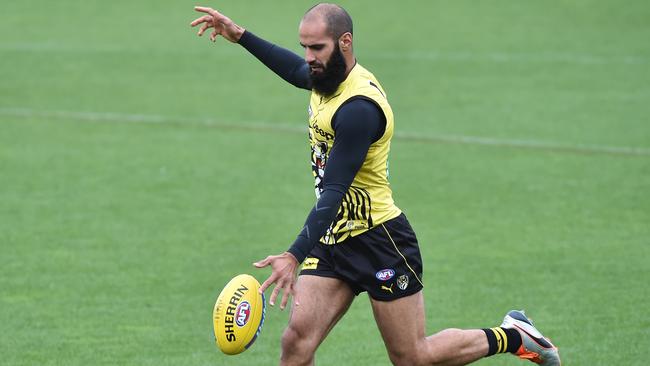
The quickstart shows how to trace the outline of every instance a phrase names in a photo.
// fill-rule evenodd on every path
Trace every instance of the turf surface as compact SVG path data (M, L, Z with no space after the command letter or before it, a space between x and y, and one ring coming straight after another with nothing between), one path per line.
M314 201L305 128L307 93L285 85L238 46L196 38L190 27L193 2L112 1L7 2L0 13L0 216L0 365L275 365L287 313L270 308L262 335L252 349L237 357L222 356L213 345L210 310L222 286L234 275L248 271L262 280L269 271L254 271L252 261L287 249ZM396 115L396 136L391 157L391 180L398 205L407 213L420 239L425 265L427 329L495 326L510 308L524 308L560 347L565 365L644 365L650 337L649 305L650 255L650 23L650 6L645 1L430 1L403 1L398 5L366 1L342 2L355 19L355 44L359 61L375 73L387 91ZM384 365L389 363L365 296L360 296L317 353L319 365ZM298 52L297 24L309 1L210 3L256 33ZM520 365L520 360L504 356L482 361L481 365Z

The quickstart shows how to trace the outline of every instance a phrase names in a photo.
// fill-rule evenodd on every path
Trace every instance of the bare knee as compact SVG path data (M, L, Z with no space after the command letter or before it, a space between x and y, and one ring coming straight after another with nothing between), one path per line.
M431 365L430 360L423 356L423 351L422 346L423 340L414 344L404 344L397 347L393 346L388 348L388 353L391 363L396 366L410 366Z
M284 331L281 342L282 346L282 365L309 365L313 364L314 354L318 345L318 341L309 336L299 328L290 324Z
M449 328L442 331L432 336L420 339L409 344L402 344L401 347L393 347L389 349L389 357L394 366L425 366L448 365L450 361L456 357L456 353L462 354L463 350L459 349L450 350L454 346L445 342L453 338L457 338L462 335L464 331L460 329Z
M389 357L393 365L398 366L416 366L423 365L421 361L416 353L408 352L410 353L403 352L389 351Z

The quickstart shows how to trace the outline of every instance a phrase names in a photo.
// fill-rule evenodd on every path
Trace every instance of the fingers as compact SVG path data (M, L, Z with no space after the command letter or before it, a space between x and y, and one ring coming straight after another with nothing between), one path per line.
M222 21L228 18L217 11L209 7L205 7L197 6L193 9L195 9L195 11L202 12L208 14L217 21Z
M209 7L195 6L194 9L195 11L200 12L206 13L212 15L212 12L215 12L215 10Z
M262 293L271 285L277 281L276 285L273 290L269 299L269 305L274 306L277 298L281 290L283 290L283 294L280 305L280 309L284 310L288 302L290 296L293 296L293 284L291 279L282 281L278 281L276 276L272 275L260 286L259 292Z
M258 268L262 268L268 266L270 263L271 256L267 256L266 258L257 262L253 263L254 266Z
M213 42L215 42L218 34L219 34L219 33L216 28L212 31L212 32L210 36L210 40Z
M199 24L206 22L210 23L211 22L213 18L211 16L207 15L197 18L189 24L193 27Z
M212 26L208 23L207 22L202 25L197 34L198 36L202 36L205 31Z
M276 282L278 276L276 275L278 274L273 274L260 286L259 291L259 293L263 293L269 286Z
M290 296L294 296L293 291L293 284L290 284L284 291L280 307L281 310L285 310L283 309L285 308Z
M270 304L273 306L278 295L281 289L283 293L282 299L280 305L280 309L284 310L291 296L295 299L294 286L294 282L292 277L288 277L290 278L285 278L279 281L272 292L270 300ZM300 305L296 300L295 303L296 305Z
M272 292L269 302L271 306L273 306L275 305L275 301L279 292L282 287L279 283L278 285L275 286ZM283 309L282 305L281 308L282 309Z

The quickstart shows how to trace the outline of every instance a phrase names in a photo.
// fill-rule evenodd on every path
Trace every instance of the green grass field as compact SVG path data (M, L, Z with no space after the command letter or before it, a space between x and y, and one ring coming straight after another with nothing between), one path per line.
M251 273L261 280L270 272L253 269L251 262L285 250L293 240L314 201L306 131L307 93L287 85L236 45L196 38L188 23L194 18L193 1L5 1L0 10L0 365L276 365L281 335L289 314L269 307L263 332L253 348L240 356L224 356L213 346L211 309L222 286L237 273ZM397 204L405 211L419 236L425 267L427 330L496 326L510 308L523 308L559 347L565 365L646 365L650 339L650 264L650 5L645 1L406 1L400 2L342 1L355 20L355 42L358 61L375 73L387 91L397 118L391 160L391 180ZM361 295L319 350L316 361L321 365L389 365L366 295ZM209 3L255 33L298 52L297 23L311 1L226 1ZM480 365L526 365L513 357L502 356L482 361Z

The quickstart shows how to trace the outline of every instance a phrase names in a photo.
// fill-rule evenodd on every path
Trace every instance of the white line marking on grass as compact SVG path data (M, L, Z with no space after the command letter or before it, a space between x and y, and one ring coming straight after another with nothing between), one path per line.
M284 123L268 121L240 121L236 123L222 121L212 118L195 118L142 114L133 114L106 112L91 112L69 111L39 110L28 108L18 108L0 107L0 116L24 118L69 119L91 122L103 122L180 125L195 125L228 129L260 131L260 130L306 134L307 128ZM415 141L431 143L444 143L527 149L588 154L599 154L645 156L650 156L650 149L638 147L628 147L597 145L569 144L550 141L525 140L456 135L437 135L407 132L395 132L395 138L399 140Z
M550 141L523 140L517 139L504 139L485 137L456 135L458 136L444 135L424 135L409 133L402 133L396 132L395 136L399 138L417 141L424 141L461 144L514 148L520 148L537 150L558 151L562 151L587 154L606 154L623 155L650 156L650 149L637 147L627 147L596 145L576 144L561 143Z
M307 127L304 128L293 125L276 122L254 121L240 121L236 123L222 121L214 118L181 117L146 114L131 114L125 113L103 112L66 111L56 110L41 110L26 108L0 107L0 116L8 116L25 118L71 119L92 122L107 122L126 123L182 125L195 125L221 128L245 130L271 130L281 132L287 132L307 134Z
M361 52L360 55L371 59L398 60L429 62L480 62L503 63L563 63L585 65L612 65L616 64L631 65L646 65L650 63L650 58L637 55L601 55L546 51L534 53L518 52L473 52L451 51L425 51L413 49L409 49L402 51L369 51ZM159 54L181 54L185 55L190 54L215 55L233 57L240 57L241 51L234 48L221 48L218 53L208 52L209 50L190 47L180 50L157 48L144 48L110 44L79 45L59 42L20 42L16 43L0 43L0 50L19 52L85 53L96 53Z
M582 54L551 52L530 53L518 52L490 52L486 53L466 52L451 52L417 51L412 50L404 52L395 52L367 53L369 58L417 61L474 62L515 63L563 63L588 65L593 64L624 64L629 65L650 63L650 59L637 56L606 56Z

